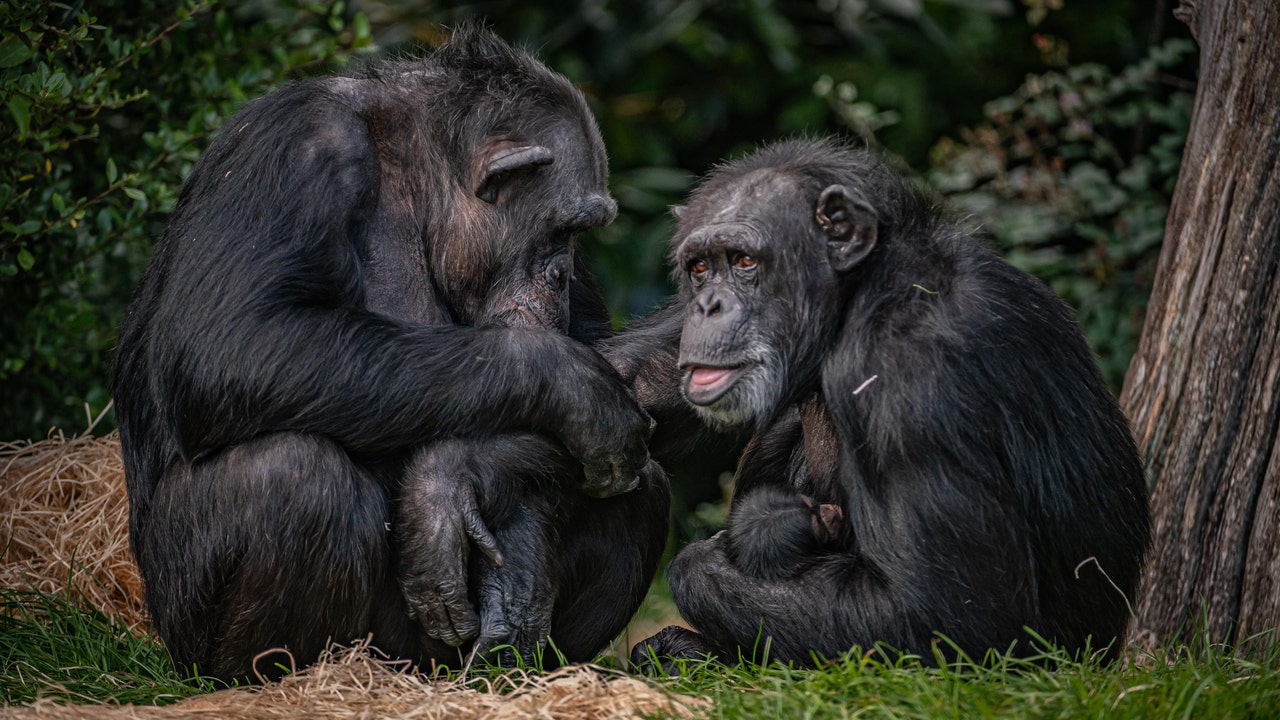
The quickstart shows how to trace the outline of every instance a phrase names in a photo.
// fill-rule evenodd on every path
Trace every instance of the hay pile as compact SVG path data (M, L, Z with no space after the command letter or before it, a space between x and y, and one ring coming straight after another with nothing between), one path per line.
M98 610L117 617L134 632L146 631L141 582L130 552L126 531L128 505L118 436L114 433L104 438L82 437L69 439L59 436L35 443L0 443L0 585L11 588L32 588L61 595L71 586Z
M68 706L42 701L26 707L6 709L6 717L61 720L145 718L149 719L222 718L245 720L270 720L276 718L403 718L409 720L524 720L633 718L658 715L681 718L705 715L711 704L707 700L668 693L630 677L587 666L568 667L541 676L512 671L495 679L466 683L426 679L399 671L396 664L376 659L365 647L340 648L317 664L264 687L230 689L190 698L168 706Z
M495 679L448 682L402 672L403 665L378 659L368 647L337 648L315 665L263 687L229 689L186 699L169 706L67 705L44 699L26 707L2 707L0 713L5 718L240 718L254 720L288 717L329 718L488 718L503 719L616 718L664 715L684 718L708 713L708 700L669 693L622 674L580 665L541 675L513 671ZM8 543L0 562L0 586L64 594L70 586L100 611L115 616L137 633L147 633L141 583L127 542L127 500L118 435L101 438L55 438L33 443L0 443L0 543Z

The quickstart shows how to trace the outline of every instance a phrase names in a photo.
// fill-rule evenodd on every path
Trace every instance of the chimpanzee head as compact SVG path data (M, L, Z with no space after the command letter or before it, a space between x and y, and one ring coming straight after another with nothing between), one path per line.
M673 242L673 264L687 305L679 355L685 397L705 419L723 425L770 422L779 409L813 386L821 360L838 329L847 293L847 276L864 261L877 245L879 216L861 189L841 183L828 158L800 157L794 150L812 151L814 146L783 143L714 171L692 195L687 206L674 209L680 224ZM835 146L818 146L838 153Z
M413 158L401 161L400 177L417 174L410 182L419 191L408 202L420 204L429 268L438 296L454 323L475 326L534 326L565 330L568 325L568 288L573 279L575 239L580 232L611 223L617 208L607 189L607 159L600 133L580 91L529 54L511 47L487 30L465 27L425 60L386 80L408 106L403 118L382 121L385 141L379 144Z

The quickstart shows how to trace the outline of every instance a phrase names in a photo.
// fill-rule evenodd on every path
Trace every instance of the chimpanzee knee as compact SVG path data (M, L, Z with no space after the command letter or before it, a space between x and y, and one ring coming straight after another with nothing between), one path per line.
M667 538L670 494L667 476L656 463L650 462L640 471L638 488L625 494L602 499L577 496L568 499L557 527L560 540L557 558L558 595L551 634L556 650L571 661L587 660L620 634L643 600L662 556Z
M313 661L330 641L347 642L368 634L374 592L388 572L387 505L385 490L372 473L357 466L334 443L315 436L276 433L236 446L190 465L175 465L158 483L139 549L152 619L178 667L225 679L278 675L277 663L301 666ZM288 652L265 657L255 668L254 657L276 647Z

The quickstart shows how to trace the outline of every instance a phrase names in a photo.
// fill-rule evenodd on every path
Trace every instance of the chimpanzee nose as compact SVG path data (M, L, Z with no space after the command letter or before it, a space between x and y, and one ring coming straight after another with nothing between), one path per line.
M557 292L561 292L567 287L571 274L570 258L566 253L555 256L549 260L544 270L544 278L548 285Z
M723 309L723 303L721 300L720 295L713 290L709 290L696 296L693 302L693 308L696 314L703 317L710 317L720 313Z

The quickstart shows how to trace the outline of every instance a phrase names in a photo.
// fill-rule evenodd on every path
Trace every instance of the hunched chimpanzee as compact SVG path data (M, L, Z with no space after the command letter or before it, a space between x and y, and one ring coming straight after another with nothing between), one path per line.
M739 461L727 529L684 548L670 564L669 578L676 605L697 633L672 626L634 648L634 663L709 654L773 659L801 664L879 643L932 658L961 651L979 659L987 649L1027 652L1034 644L1026 628L1072 651L1106 647L1120 637L1148 538L1148 512L1142 468L1126 422L1098 371L1070 309L1040 282L996 256L918 189L870 154L829 139L783 141L712 171L681 209L671 257L681 290L675 303L609 342L608 351L653 416L694 445L716 428L748 426L755 432Z
M554 621L558 647L571 659L587 659L619 631L644 595L666 540L668 494L665 476L647 457L650 421L612 367L590 346L610 333L603 301L574 247L577 233L612 221L617 206L607 193L604 145L582 96L566 79L482 29L464 28L425 60L390 62L349 77L324 77L295 83L245 105L216 137L189 176L120 333L114 391L130 499L130 534L153 624L179 666L226 679L273 673L281 655L254 662L259 651L284 647L298 666L312 661L328 642L366 637L392 656L456 665L483 629L486 648L508 640L528 651ZM537 446L539 461L515 482L479 488L438 477L466 459L458 453L489 435L515 447ZM511 567L498 570L484 554L456 558L473 535L487 554ZM431 563L473 565L472 581Z

